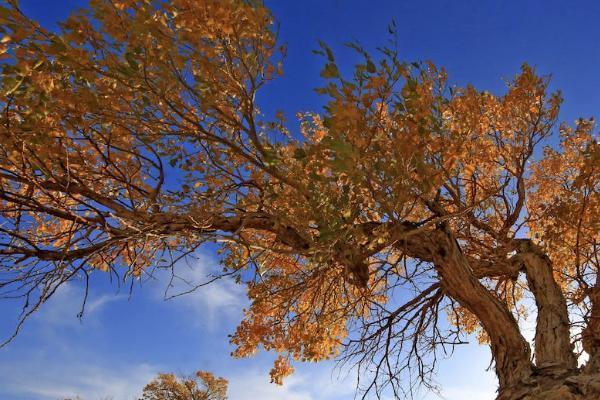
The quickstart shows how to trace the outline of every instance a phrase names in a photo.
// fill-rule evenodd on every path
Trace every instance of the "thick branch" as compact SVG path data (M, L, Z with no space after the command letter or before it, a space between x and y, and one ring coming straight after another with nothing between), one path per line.
M585 369L590 372L596 372L600 371L600 278L597 274L595 285L590 289L589 294L591 305L590 315L587 320L587 324L582 333L582 339L583 349L589 354L589 359L586 365Z
M532 367L530 360L530 349L528 344L521 334L516 321L505 305L493 295L479 282L470 265L468 260L462 253L456 241L448 231L437 229L427 243L430 248L434 263L446 292L463 306L477 316L490 338L492 352L496 365L496 370L501 388L515 385L530 375Z
M560 288L553 275L552 263L546 254L529 240L519 240L519 246L517 256L523 263L529 287L535 297L537 309L536 331L535 338L535 357L537 366L541 368L547 367L576 368L576 360L570 338L569 321L566 301Z

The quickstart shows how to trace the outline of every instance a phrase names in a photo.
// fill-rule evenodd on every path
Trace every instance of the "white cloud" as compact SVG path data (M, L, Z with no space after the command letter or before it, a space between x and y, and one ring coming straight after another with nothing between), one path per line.
M93 364L93 359L88 363L83 362L69 363L59 363L47 358L31 359L27 362L19 362L0 366L0 385L5 393L10 393L16 396L32 396L31 398L43 400L48 399L54 400L69 397L79 396L83 399L88 400L112 399L119 400L132 400L138 398L145 384L149 382L156 373L158 369L146 364L126 365L122 364L99 366Z
M75 326L81 323L97 323L102 310L111 303L125 299L127 297L122 294L118 295L113 293L98 295L94 292L90 292L86 301L83 319L79 320L76 316L81 312L84 296L84 289L72 283L64 283L56 292L47 303L43 304L39 312L33 314L32 319L42 324L48 328L53 328L59 326Z
M116 329L122 332L135 332L136 336L143 338L144 330L137 330L125 320L120 326L107 325L111 312L122 305L114 303L124 298L125 294L92 295L87 305L84 321L85 329L73 329L80 323L75 317L81 307L82 291L77 285L66 285L35 317L35 335L30 342L19 341L17 353L0 355L0 397L48 400L78 395L87 400L113 399L118 400L137 399L145 385L159 372L190 373L195 369L209 369L230 381L230 400L336 400L353 398L355 390L355 371L339 380L332 372L333 363L295 365L297 372L286 380L282 387L269 383L268 371L271 366L265 354L254 359L252 364L240 363L229 358L227 349L216 349L205 343L214 343L215 337L224 337L227 331L232 331L241 318L242 309L248 305L244 286L236 284L232 279L223 278L195 291L170 300L168 308L182 314L185 324L200 323L202 336L197 344L199 357L189 351L189 357L172 357L161 354L161 346L145 350L141 357L119 354L126 342L115 344L114 350L104 353L95 346L93 339L105 340L104 335L113 335ZM477 373L484 370L489 362L489 354L484 351L475 352L469 345L470 351L458 352L459 359L447 366L442 385L443 399L450 400L468 399L477 400L493 399L495 394L495 379L489 376L482 380ZM206 281L211 273L218 272L220 267L213 257L201 255L195 264L178 266L177 272L181 278L171 290L170 295L188 290L196 284ZM169 276L161 275L145 293L136 293L147 301L148 309L157 308L158 312L146 311L157 329L177 329L161 322L165 308L156 303L158 299L162 299ZM213 355L214 359L205 364L202 353ZM436 396L423 393L427 399L440 399ZM181 343L182 352L186 352L186 343ZM252 365L244 369L239 365ZM474 382L472 376L478 376Z
M212 257L200 254L192 265L179 264L175 268L175 276L165 296L165 288L168 284L169 277L165 276L160 277L157 287L160 296L168 299L170 296L181 295L167 300L180 306L186 313L186 319L197 321L204 327L213 331L218 327L225 325L237 324L242 318L242 311L248 304L245 290L245 286L235 283L232 278L226 276L215 280L207 285L195 288L197 285L211 280L221 272L217 261ZM187 313L194 312L194 319L189 319Z
M492 400L496 398L496 394L494 390L490 388L482 388L465 385L460 387L454 386L443 388L441 397L439 398L446 400L463 400L467 399L472 400Z
M107 306L110 303L123 300L127 297L123 294L116 295L114 294L105 294L93 299L86 304L85 311L85 316L94 316Z
M337 379L331 375L330 365L307 365L300 371L285 379L284 384L279 386L270 383L268 374L263 370L252 370L230 376L229 398L237 400L328 400L353 398L355 391L355 383L350 376L345 379Z
M35 362L20 363L0 366L0 384L3 388L3 392L22 397L43 400L52 400L78 396L85 400L102 400L106 399L123 400L133 400L139 398L144 386L159 372L165 370L146 364L101 366L87 364L82 362L50 365L50 359L40 359ZM321 373L295 374L288 378L282 387L270 383L268 375L264 370L253 369L228 376L229 384L229 398L234 400L331 400L352 397L353 387L325 378L328 374L318 367Z
M302 377L295 375L288 378L286 383L282 386L278 386L270 383L268 375L264 371L252 370L247 372L229 377L229 398L239 400L253 400L257 399L266 400L312 400L314 399L306 389L306 382Z

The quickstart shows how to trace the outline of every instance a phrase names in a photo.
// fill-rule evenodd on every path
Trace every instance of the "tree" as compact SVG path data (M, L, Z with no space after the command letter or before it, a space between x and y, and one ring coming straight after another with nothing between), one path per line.
M228 383L226 379L215 377L212 373L205 371L198 371L192 376L179 378L173 374L169 373L161 373L144 387L141 400L227 400L227 391ZM78 396L72 399L67 398L63 400L83 400Z
M192 377L179 379L174 374L160 374L144 388L141 400L227 400L227 381L223 378L215 378L213 374L205 371L197 371Z
M446 72L430 63L403 63L393 43L373 57L357 44L350 44L360 60L351 74L342 75L331 50L322 43L325 86L317 90L330 100L321 112L299 114L300 133L295 135L281 112L270 118L259 110L255 94L280 73L284 48L278 47L271 14L259 1L223 0L92 0L90 8L71 15L54 34L26 17L12 0L2 8L2 112L0 118L0 286L6 296L23 298L22 318L17 328L67 281L79 279L87 285L92 274L106 272L132 281L192 254L204 242L220 243L225 273L248 285L251 304L232 339L241 358L262 348L280 354L270 375L276 384L293 371L292 360L316 361L338 357L358 367L363 395L409 394L414 382L429 384L440 351L448 352L472 332L490 347L499 384L498 399L542 398L590 399L600 397L600 257L600 147L592 119L557 127L561 95L549 92L549 81L525 64L503 95L448 85ZM537 309L533 350L519 328L527 298L534 298ZM585 353L588 359L578 368L578 357Z

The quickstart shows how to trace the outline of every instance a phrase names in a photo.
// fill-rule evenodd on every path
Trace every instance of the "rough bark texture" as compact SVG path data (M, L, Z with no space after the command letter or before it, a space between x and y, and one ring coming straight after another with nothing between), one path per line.
M514 386L500 391L497 400L596 400L600 399L600 374L588 374L575 369L573 370L549 371L539 370L535 371L529 379L518 386Z
M554 278L551 261L546 254L528 240L521 240L518 245L516 257L526 274L528 285L536 300L537 312L535 343L535 365L530 376L511 386L500 386L498 400L600 400L600 291L594 289L590 295L592 310L588 326L583 333L583 345L590 358L586 366L580 369L576 367L577 362L570 339L570 326L566 302L561 289Z
M477 316L490 338L492 352L495 362L496 371L501 388L509 387L517 384L530 376L532 369L532 365L530 361L530 349L528 344L521 334L516 321L508 309L480 283L469 264L468 260L462 253L458 244L451 234L439 229L432 238L437 249L433 257L436 268L441 278L442 284L450 296Z
M589 372L596 372L600 371L600 281L597 276L596 284L591 290L589 295L592 306L590 316L587 322L587 326L582 333L582 339L583 349L589 354L589 359L586 365L586 370Z
M600 400L600 312L600 289L594 289L590 295L593 306L589 326L584 333L584 348L590 355L590 361L586 367L578 369L570 338L568 310L564 296L554 277L551 261L543 251L529 240L519 239L513 241L512 246L517 254L505 263L490 263L464 255L459 245L450 231L443 226L433 229L423 230L411 223L386 225L390 240L408 255L434 264L447 294L477 316L489 337L499 383L498 400ZM532 363L530 346L521 334L517 323L509 309L478 280L484 277L500 276L516 278L520 271L525 273L529 287L535 298L538 312L535 340L535 364ZM305 249L311 245L306 239L289 227L271 222L268 216L258 215L243 220L234 218L215 221L209 229L234 230L242 226L266 229L276 233L281 241L298 250ZM363 260L390 243L381 244L373 243L362 244L354 243L346 248L340 248L337 253L338 261L348 267L350 273L355 274L358 282L365 281L368 270ZM365 224L362 228L367 236L375 229L380 229L382 224Z
M537 309L536 331L535 338L535 359L537 368L562 368L571 369L576 367L576 361L570 338L570 326L566 302L560 287L554 279L551 261L543 252L528 241L523 241L521 245L521 251L519 255L523 262L529 287L535 298Z

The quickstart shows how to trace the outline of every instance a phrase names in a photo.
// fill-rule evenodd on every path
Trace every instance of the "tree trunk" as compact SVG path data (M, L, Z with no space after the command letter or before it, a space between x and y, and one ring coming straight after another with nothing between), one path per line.
M600 373L589 374L579 369L556 371L549 370L545 371L541 369L533 372L529 379L517 385L499 391L498 400L596 400L600 399Z
M566 301L560 287L554 279L552 264L547 255L529 241L522 241L519 255L523 262L529 287L535 298L537 310L535 341L535 363L538 368L572 369L577 366L574 352L570 339L570 326Z
M495 362L496 371L501 389L507 388L519 384L530 376L532 372L532 365L530 359L530 347L519 331L518 325L512 314L503 303L490 293L488 289L480 283L455 239L450 233L444 230L437 230L436 234L431 236L433 261L445 289L450 296L478 317L482 325L490 338L492 354Z
M597 274L595 286L590 291L589 296L591 304L591 311L588 319L586 328L582 331L582 339L583 349L589 354L589 359L585 367L587 372L591 373L596 372L600 373L600 278Z
M576 368L577 362L570 339L568 311L565 299L559 286L554 278L551 261L539 248L526 239L519 243L517 252L527 277L528 285L536 300L537 312L535 343L535 365L529 377L510 387L500 387L497 400L600 400L600 371L598 359L600 355L600 306L600 290L593 290L590 296L593 307L588 327L583 331L583 344L590 357L586 367Z

